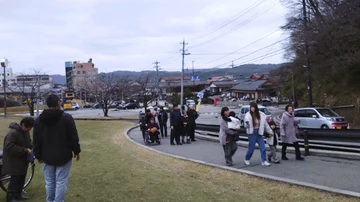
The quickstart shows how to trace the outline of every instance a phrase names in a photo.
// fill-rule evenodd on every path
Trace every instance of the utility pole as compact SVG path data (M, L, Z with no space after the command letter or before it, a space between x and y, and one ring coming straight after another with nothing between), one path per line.
M307 13L306 6L306 0L304 0L302 1L303 7L303 14L304 32L305 51L306 63L307 71L308 89L308 95L309 107L312 107L313 103L312 93L311 74L311 67L309 55L308 35Z
M194 96L196 91L195 88L195 80L194 67L194 61L192 61L192 70L193 84L193 90Z
M183 39L183 42L179 43L183 46L181 50L182 52L182 64L181 81L181 90L180 107L184 106L183 105L183 100L184 92L183 94L184 78L184 67L185 63L184 58L185 60L185 55L189 55L191 54L186 52L189 50L185 50L185 46L189 43L185 43L185 39Z
M234 68L234 62L233 60L231 66L230 64L231 68Z
M4 77L3 82L4 98L4 117L6 120L7 116L6 103L7 102L6 89L7 84L6 79L6 69L8 66L9 61L5 58L1 59L1 65L4 69L3 74L4 74L3 79Z
M37 93L36 106L37 110L36 111L36 115L37 117L39 116L39 112L40 102L39 104L40 100L40 75L38 75L37 89Z
M156 88L157 96L156 94L157 98L157 104L159 101L159 90L160 92L159 87L159 69L160 65L159 67L160 62L156 61L154 62L155 66L156 72L157 77L156 75L157 81Z

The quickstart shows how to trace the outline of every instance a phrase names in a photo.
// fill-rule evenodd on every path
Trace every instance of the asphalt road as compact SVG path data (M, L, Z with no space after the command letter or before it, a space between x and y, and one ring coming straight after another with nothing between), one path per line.
M259 150L255 150L250 166L246 166L243 161L247 148L242 147L238 147L238 150L233 159L235 164L234 167L269 175L320 185L340 189L357 192L360 192L360 178L359 171L360 161L355 161L323 157L318 157L314 156L306 157L305 161L294 161L295 157L294 154L288 154L290 161L282 161L281 164L273 164L269 167L265 167L261 166L260 154ZM196 142L189 145L175 146L170 145L169 139L163 139L161 145L153 145L152 148L172 154L203 161L215 164L224 165L224 155L222 147L219 143L202 140L198 140ZM129 132L129 136L137 142L143 143L142 136L140 130L137 128Z

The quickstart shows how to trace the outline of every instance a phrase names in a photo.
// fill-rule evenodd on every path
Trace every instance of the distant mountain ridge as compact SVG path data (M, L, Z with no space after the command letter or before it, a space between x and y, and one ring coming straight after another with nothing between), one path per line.
M206 80L209 78L216 76L220 76L231 75L237 78L241 78L248 77L255 73L268 73L276 69L280 68L281 64L248 64L244 65L236 66L232 68L224 68L202 69L194 69L195 76L199 76L201 80ZM156 79L156 71L145 71L139 72L118 70L118 71L111 72L121 76L129 77L130 79L134 79L138 78L146 73L152 78ZM66 84L66 79L64 75L54 74L56 75L49 75L52 77L55 84L62 84L62 85ZM180 76L181 71L160 71L159 74L160 77L169 77ZM185 69L184 73L190 76L192 75L192 69Z

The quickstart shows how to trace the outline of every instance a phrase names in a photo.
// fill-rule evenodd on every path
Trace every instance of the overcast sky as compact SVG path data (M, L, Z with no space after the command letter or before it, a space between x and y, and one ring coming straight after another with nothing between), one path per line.
M64 61L79 61L86 62L90 57L101 72L108 72L118 70L132 70L137 71L154 69L152 63L158 60L162 70L181 70L180 42L185 38L189 55L185 57L186 66L190 69L193 60L196 68L228 67L233 59L235 65L250 63L277 63L284 62L282 51L283 43L287 36L279 29L285 22L286 8L277 0L185 0L179 1L171 0L28 0L0 0L1 5L0 20L0 56L8 58L11 67L16 72L22 72L36 69L48 74L64 74Z

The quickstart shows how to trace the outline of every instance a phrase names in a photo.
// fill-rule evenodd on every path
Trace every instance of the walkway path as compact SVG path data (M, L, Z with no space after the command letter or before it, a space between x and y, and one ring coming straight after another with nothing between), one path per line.
M272 164L271 167L265 167L261 166L260 154L259 150L255 150L250 166L244 165L243 161L247 148L239 147L238 150L233 159L235 164L233 167L236 168L268 175L319 185L342 190L356 192L360 194L360 161L356 161L314 156L306 157L306 161L294 161L295 157L292 153L287 156L291 159L288 161L282 161L281 164ZM222 148L219 143L203 140L198 140L191 144L177 146L171 146L169 139L163 139L161 145L157 145L149 146L154 149L171 154L219 165L224 165L224 157ZM136 142L143 144L142 136L139 127L130 131L129 136Z

